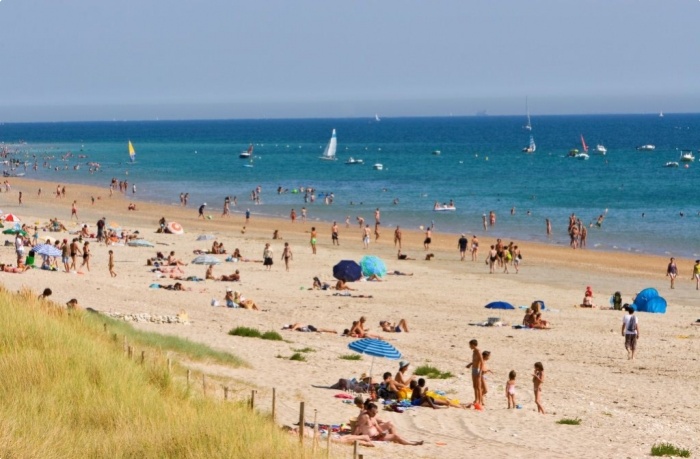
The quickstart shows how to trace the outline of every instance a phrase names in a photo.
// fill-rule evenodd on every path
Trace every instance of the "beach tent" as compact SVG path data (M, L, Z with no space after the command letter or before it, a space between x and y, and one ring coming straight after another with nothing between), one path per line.
M659 294L657 290L653 288L647 288L638 293L634 300L634 304L635 310L640 312L661 313L665 313L666 311L667 303L665 299L659 296Z
M496 301L498 302L492 302L486 305L485 308L492 309L515 309L515 307L509 303L501 301Z

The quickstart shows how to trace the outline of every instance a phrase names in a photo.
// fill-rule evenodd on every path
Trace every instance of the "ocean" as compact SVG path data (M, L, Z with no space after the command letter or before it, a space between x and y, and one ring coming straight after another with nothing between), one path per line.
M328 119L102 122L0 124L0 139L20 160L29 162L25 177L67 183L84 183L107 187L113 176L137 187L134 199L178 204L180 192L188 192L193 213L203 201L214 218L220 216L225 196L237 196L239 213L250 207L252 214L287 218L292 208L306 207L311 221L344 223L348 215L354 225L358 215L373 223L374 209L380 208L386 238L396 224L413 230L433 224L435 233L482 233L482 215L494 211L498 217L495 227L489 229L485 243L496 237L568 245L566 230L569 214L574 213L588 226L602 214L606 217L601 227L589 227L588 249L699 257L700 165L696 161L676 168L663 168L668 161L679 161L680 149L693 149L700 160L700 114L649 115L533 116L531 132L524 129L525 117L480 117ZM334 128L338 134L337 162L319 160ZM581 149L581 135L588 144L590 159L585 161L566 157L571 148ZM293 193L301 187L314 187L319 196L314 203L304 201L303 193ZM456 212L433 212L433 204L454 201ZM251 143L255 146L253 163L237 157ZM129 164L126 140L131 140L136 150L136 163ZM259 185L263 190L259 206L250 201L251 191ZM538 147L534 154L523 154L532 134ZM593 152L598 142L609 149L605 156ZM552 221L553 235L547 239L544 219ZM363 165L345 165L349 156L365 161ZM637 151L637 145L655 144L655 151ZM334 193L333 205L324 205L323 194ZM100 172L91 173L87 162L100 163ZM379 161L385 168L379 172L371 166ZM290 191L278 195L278 186ZM61 159L69 151L72 157Z

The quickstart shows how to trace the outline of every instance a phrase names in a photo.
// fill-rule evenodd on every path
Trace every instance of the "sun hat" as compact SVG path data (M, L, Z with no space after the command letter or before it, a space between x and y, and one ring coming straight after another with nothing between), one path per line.
M410 365L410 362L406 361L400 361L399 365L399 369L405 368L406 367Z
M228 287L226 288L226 292L232 292L232 288Z

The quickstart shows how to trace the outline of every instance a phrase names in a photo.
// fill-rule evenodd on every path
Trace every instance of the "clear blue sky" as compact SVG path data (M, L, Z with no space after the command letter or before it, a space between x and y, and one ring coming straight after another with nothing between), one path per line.
M524 113L527 94L531 114L598 113L700 112L700 0L273 0L0 0L0 121L49 120L316 117L471 115L482 109L493 115Z

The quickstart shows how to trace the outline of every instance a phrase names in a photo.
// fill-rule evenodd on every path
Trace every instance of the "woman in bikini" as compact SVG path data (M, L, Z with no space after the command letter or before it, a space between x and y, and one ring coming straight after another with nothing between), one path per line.
M90 251L89 242L86 241L84 244L82 253L83 261L80 267L82 269L83 266L86 266L88 271L90 271L90 268L89 263L91 255Z
M287 272L289 271L289 261L293 259L293 255L290 246L289 248L289 243L285 242L283 251L282 255L282 259L285 263L285 267Z

